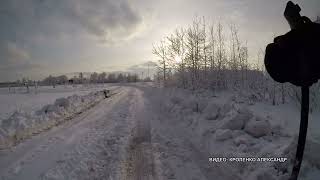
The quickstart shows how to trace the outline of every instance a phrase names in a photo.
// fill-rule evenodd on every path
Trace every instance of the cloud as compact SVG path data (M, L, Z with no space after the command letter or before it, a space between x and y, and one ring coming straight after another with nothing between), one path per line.
M54 38L62 35L73 36L77 34L81 36L87 35L96 38L100 41L107 42L112 42L126 39L136 33L142 23L142 17L133 7L128 0L53 0L26 0L22 1L18 0L5 0L1 2L0 13L0 22L3 28L1 28L0 33L1 38L8 41L27 41L38 36L52 37Z
M99 38L105 41L115 41L124 39L128 37L133 34L138 27L142 20L141 16L138 13L127 0L120 0L116 1L112 0L95 0L91 1L81 0L69 0L67 9L66 7L63 13L70 21L83 28L90 34Z
M123 42L128 40L140 32L143 25L143 18L129 1L131 0L21 0L1 0L0 13L0 63L1 79L5 79L4 76L8 79L13 79L12 74L29 71L35 74L39 68L44 72L51 72L52 69L44 68L45 63L57 66L66 59L76 59L84 53L80 48L99 43L114 45L119 42ZM79 55L73 57L73 53ZM22 73L26 75L31 73Z
M147 62L140 64L140 66L145 67L156 67L157 65L157 63L153 61L147 61Z
M8 63L15 63L20 61L21 60L29 59L30 57L30 56L28 52L24 50L19 48L15 43L10 42L8 43L3 46L4 51L2 55L10 62Z
M0 44L0 51L1 55L0 60L0 69L3 70L6 68L13 67L19 65L25 64L28 59L30 59L30 57L29 53L25 50L19 47L14 43L10 42L8 42L6 43Z
M39 64L32 63L30 60L30 53L24 49L11 42L7 42L7 43L0 44L0 55L1 53L0 60L0 71L1 79L13 79L13 76L15 76L18 74L23 74L27 72L34 71L36 71L42 68L43 68L43 66Z
M142 72L147 74L148 72L151 77L154 73L155 73L157 64L155 62L151 61L149 61L139 64L131 66L128 69L127 67L127 71L135 73L142 73Z

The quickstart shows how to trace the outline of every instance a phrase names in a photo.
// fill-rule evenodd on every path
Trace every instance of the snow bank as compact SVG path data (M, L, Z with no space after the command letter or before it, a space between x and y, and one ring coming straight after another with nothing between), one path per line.
M227 129L221 130L223 129L218 129L215 133L215 139L218 141L222 141L232 138L232 134L231 130Z
M111 90L119 87L116 84L101 84L69 85L59 85L54 88L51 86L39 86L35 89L34 87L30 87L29 92L26 91L26 87L17 87L11 88L10 92L8 88L0 88L0 122L3 120L8 119L14 112L18 110L22 110L26 112L36 111L40 109L44 106L53 102L58 98L67 97L76 94L80 96L86 95L91 92L95 92L100 91L104 89L109 89Z
M105 97L102 91L98 91L96 92L92 92L86 95L81 96L79 95L73 95L66 98L60 98L56 99L54 103L43 106L39 111L33 111L28 113L20 110L16 111L8 118L3 120L0 124L0 148L4 148L13 145L21 140L26 138L34 134L50 128L60 123L69 119L76 114L80 113L93 106Z
M297 137L287 130L284 124L278 120L280 114L267 112L263 114L256 110L255 106L260 106L257 102L261 101L260 95L255 94L250 96L238 94L211 96L202 96L177 90L169 94L165 94L159 102L163 102L163 105L171 116L170 122L172 126L181 125L174 128L178 131L184 131L180 134L189 135L186 139L192 143L194 147L199 147L198 151L203 153L207 152L208 157L280 157L287 158L286 162L256 162L225 164L213 165L223 167L210 169L208 171L226 171L220 174L231 174L241 179L258 180L281 180L288 179L291 171L296 149ZM308 179L310 173L320 174L320 166L318 152L320 148L320 143L307 140L306 150L301 179Z
M245 127L245 131L249 134L257 138L267 135L271 132L271 126L268 120L266 120L256 117L254 117L247 123Z
M221 109L218 105L214 103L209 103L211 104L207 104L209 105L205 108L203 113L205 117L205 119L210 120L216 120L221 116L220 112L221 114Z
M209 144L206 151L214 153L211 156L238 157L284 157L289 159L285 163L273 162L264 163L258 162L239 163L241 168L236 165L225 167L226 171L234 172L237 175L244 179L256 180L273 179L275 180L288 178L289 173L291 170L292 161L295 149L296 148L288 148L293 139L293 137L284 136L280 133L272 133L275 132L283 131L282 127L276 126L272 126L269 119L258 116L258 115L246 108L246 106L251 104L241 103L240 104L232 99L229 101L225 102L230 105L216 103L220 108L227 107L224 113L220 113L220 119L213 125L215 130L208 134L206 134L207 139L205 144ZM198 129L203 129L204 126L207 126L206 120L199 119L199 123L193 128Z

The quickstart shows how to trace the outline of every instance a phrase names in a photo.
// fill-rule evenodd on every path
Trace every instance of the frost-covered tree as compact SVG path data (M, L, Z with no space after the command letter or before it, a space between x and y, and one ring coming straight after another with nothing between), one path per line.
M90 82L93 83L97 83L98 81L98 74L99 73L95 72L91 74L90 77Z
M164 40L162 40L158 45L154 45L153 47L153 51L152 51L154 55L161 59L159 59L159 65L158 70L161 71L162 71L163 85L165 87L167 83L166 80L167 82L168 66L168 49L166 45L166 41Z
M99 83L105 83L106 82L106 78L107 74L105 72L101 72L103 73L98 74L97 81Z
M162 40L157 46L153 46L153 54L159 59L158 66L158 71L155 75L154 80L159 84L166 86L173 86L187 88L194 90L202 88L210 89L214 91L219 90L230 89L244 92L241 94L251 94L257 99L269 101L273 104L286 103L288 100L290 87L286 84L281 85L272 80L265 71L263 63L264 51L260 50L258 54L258 58L249 57L249 49L245 40L240 39L239 30L235 24L231 24L228 32L225 28L225 23L219 21L214 27L212 24L207 25L204 18L196 18L191 24L185 28L178 28L171 34Z

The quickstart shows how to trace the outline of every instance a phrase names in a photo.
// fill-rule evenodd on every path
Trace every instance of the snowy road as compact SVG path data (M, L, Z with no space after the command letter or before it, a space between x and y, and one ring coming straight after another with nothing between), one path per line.
M90 179L153 179L154 174L150 140L150 128L144 106L144 101L141 91L135 88L125 87L119 89L116 95L104 100L94 107L65 123L46 132L40 134L28 140L9 150L2 150L0 153L0 173L2 179ZM147 169L144 167L151 167L151 169Z
M10 149L0 151L0 179L9 180L74 180L164 180L170 179L185 180L208 180L214 177L218 180L236 180L247 179L252 180L273 179L287 179L288 171L288 163L210 163L208 157L239 157L253 156L264 157L268 156L291 157L295 145L292 137L274 127L270 127L273 133L265 134L261 137L254 136L234 122L251 123L257 119L256 115L223 96L219 99L211 96L211 103L203 107L188 94L182 95L173 91L160 89L149 85L139 84L133 84L129 86L122 86L116 90L114 95L101 101L96 105L73 118L45 132L40 133ZM307 159L316 160L320 158L315 156L311 158L306 155L309 169L316 163ZM319 170L315 168L315 173Z

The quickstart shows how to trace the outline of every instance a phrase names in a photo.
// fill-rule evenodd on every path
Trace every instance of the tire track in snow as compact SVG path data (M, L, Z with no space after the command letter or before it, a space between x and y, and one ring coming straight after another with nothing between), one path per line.
M142 96L142 90L135 89L138 96L136 103L131 111L135 112L134 119L136 119L135 126L132 130L132 136L129 142L127 149L127 155L126 159L123 163L123 171L124 171L122 179L125 180L158 180L155 170L155 166L151 138L150 116L148 116L148 112L146 110L146 106L144 100Z

